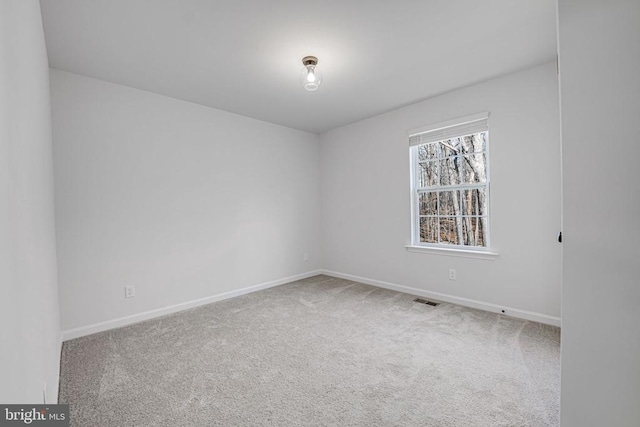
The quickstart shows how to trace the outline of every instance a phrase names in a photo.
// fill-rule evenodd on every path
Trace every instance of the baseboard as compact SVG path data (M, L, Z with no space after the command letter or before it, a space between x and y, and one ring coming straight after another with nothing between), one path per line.
M334 277L358 282L387 289L433 299L440 301L506 315L523 319L560 327L561 325L561 318L529 311L511 308L475 300L425 290L358 276L327 270L321 270L322 274Z
M210 296L140 313L72 329L66 330L62 332L62 341L66 341L88 335L132 324L196 307L231 298L269 288L321 274L321 269L312 271L266 282L236 290Z
M64 341L62 337L62 331L58 331L58 356L56 365L58 368L55 384L51 384L47 383L47 396L43 396L44 404L57 404L60 393L60 363L62 360L62 342ZM53 393L53 396L49 391L50 389ZM51 399L48 398L51 397Z
M556 326L561 326L561 318L528 311L506 307L484 302L425 290L344 273L327 270L315 270L308 272L291 276L203 298L127 316L68 330L62 331L60 345L65 341L108 330L133 324L169 314L227 299L310 277L321 274L354 281L400 292L411 294L491 312L497 313Z

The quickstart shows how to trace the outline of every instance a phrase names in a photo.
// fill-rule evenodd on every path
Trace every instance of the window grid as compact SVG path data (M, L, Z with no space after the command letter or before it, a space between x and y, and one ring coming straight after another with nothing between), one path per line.
M414 207L414 244L429 246L451 246L484 250L489 249L489 181L488 132L484 131L471 135L463 135L443 141L433 142L412 146L412 176ZM472 155L483 164L484 177L480 177L482 182L463 182L470 178L464 175L466 164L461 162L468 162L471 170ZM421 209L422 204L421 195L434 193L436 206L435 214L422 214ZM434 242L427 242L422 240L423 222L435 218L436 225ZM454 212L442 212L441 195L448 192L454 198ZM482 139L479 151L473 143L471 151L464 151L463 138L476 136ZM474 214L469 214L469 199L465 210L464 192L477 190L475 203L470 204L476 208ZM443 165L454 161L456 176L443 177ZM435 175L425 180L425 171L435 171ZM480 189L484 194L481 207L480 196ZM453 244L451 237L452 232L456 235ZM448 234L443 242L443 230ZM473 241L469 244L470 239L469 234L473 234ZM453 168L449 167L446 171L448 175ZM424 147L423 153L419 153L420 147ZM451 227L454 222L455 232ZM482 234L478 233L481 226Z

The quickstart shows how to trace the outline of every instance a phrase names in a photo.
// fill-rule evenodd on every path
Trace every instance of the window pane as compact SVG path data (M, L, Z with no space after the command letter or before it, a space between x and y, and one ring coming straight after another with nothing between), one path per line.
M437 161L431 161L427 162L419 163L418 170L418 186L423 187L436 186L438 183L438 165Z
M436 143L430 143L417 146L418 159L420 161L432 160L437 158L437 148Z
M439 215L449 215L453 216L459 214L460 207L459 203L460 191L458 190L451 191L441 191L439 194Z
M487 200L487 195L486 188L476 189L462 190L461 195L461 215L473 215L478 216L487 215L488 211Z
M461 138L461 147L464 154L478 152L482 152L486 151L487 132L483 132L481 133L465 136Z
M463 240L462 244L472 246L486 246L485 232L487 223L486 217L462 217L462 227L463 233L462 240Z
M419 198L419 215L438 215L438 192L429 192L427 193L420 193Z
M445 244L449 244L456 245L460 244L459 241L458 228L457 224L460 220L460 218L440 217L440 243Z
M461 161L461 157L455 157L451 158L440 160L440 186L453 185L457 185L460 183L459 178L459 169Z
M438 217L420 217L420 242L427 243L438 243Z
M461 154L461 150L462 138L454 138L439 142L440 146L440 158L442 158L459 155Z
M484 153L479 153L477 154L466 155L462 157L462 183L472 184L475 183L487 183L486 174L486 158Z

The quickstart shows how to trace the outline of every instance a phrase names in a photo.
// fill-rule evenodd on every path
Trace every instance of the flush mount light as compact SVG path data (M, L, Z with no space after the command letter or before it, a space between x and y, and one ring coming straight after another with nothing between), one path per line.
M304 88L308 91L316 91L319 87L322 81L322 75L317 69L318 59L313 56L305 56L302 60L304 67L301 74L301 83Z

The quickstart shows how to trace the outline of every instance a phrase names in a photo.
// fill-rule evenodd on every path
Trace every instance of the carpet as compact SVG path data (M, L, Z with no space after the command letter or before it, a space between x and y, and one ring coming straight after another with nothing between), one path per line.
M506 426L559 426L560 360L560 328L445 303L435 307L413 302L415 296L321 275L125 327L65 342L62 355L59 402L70 404L71 426Z

